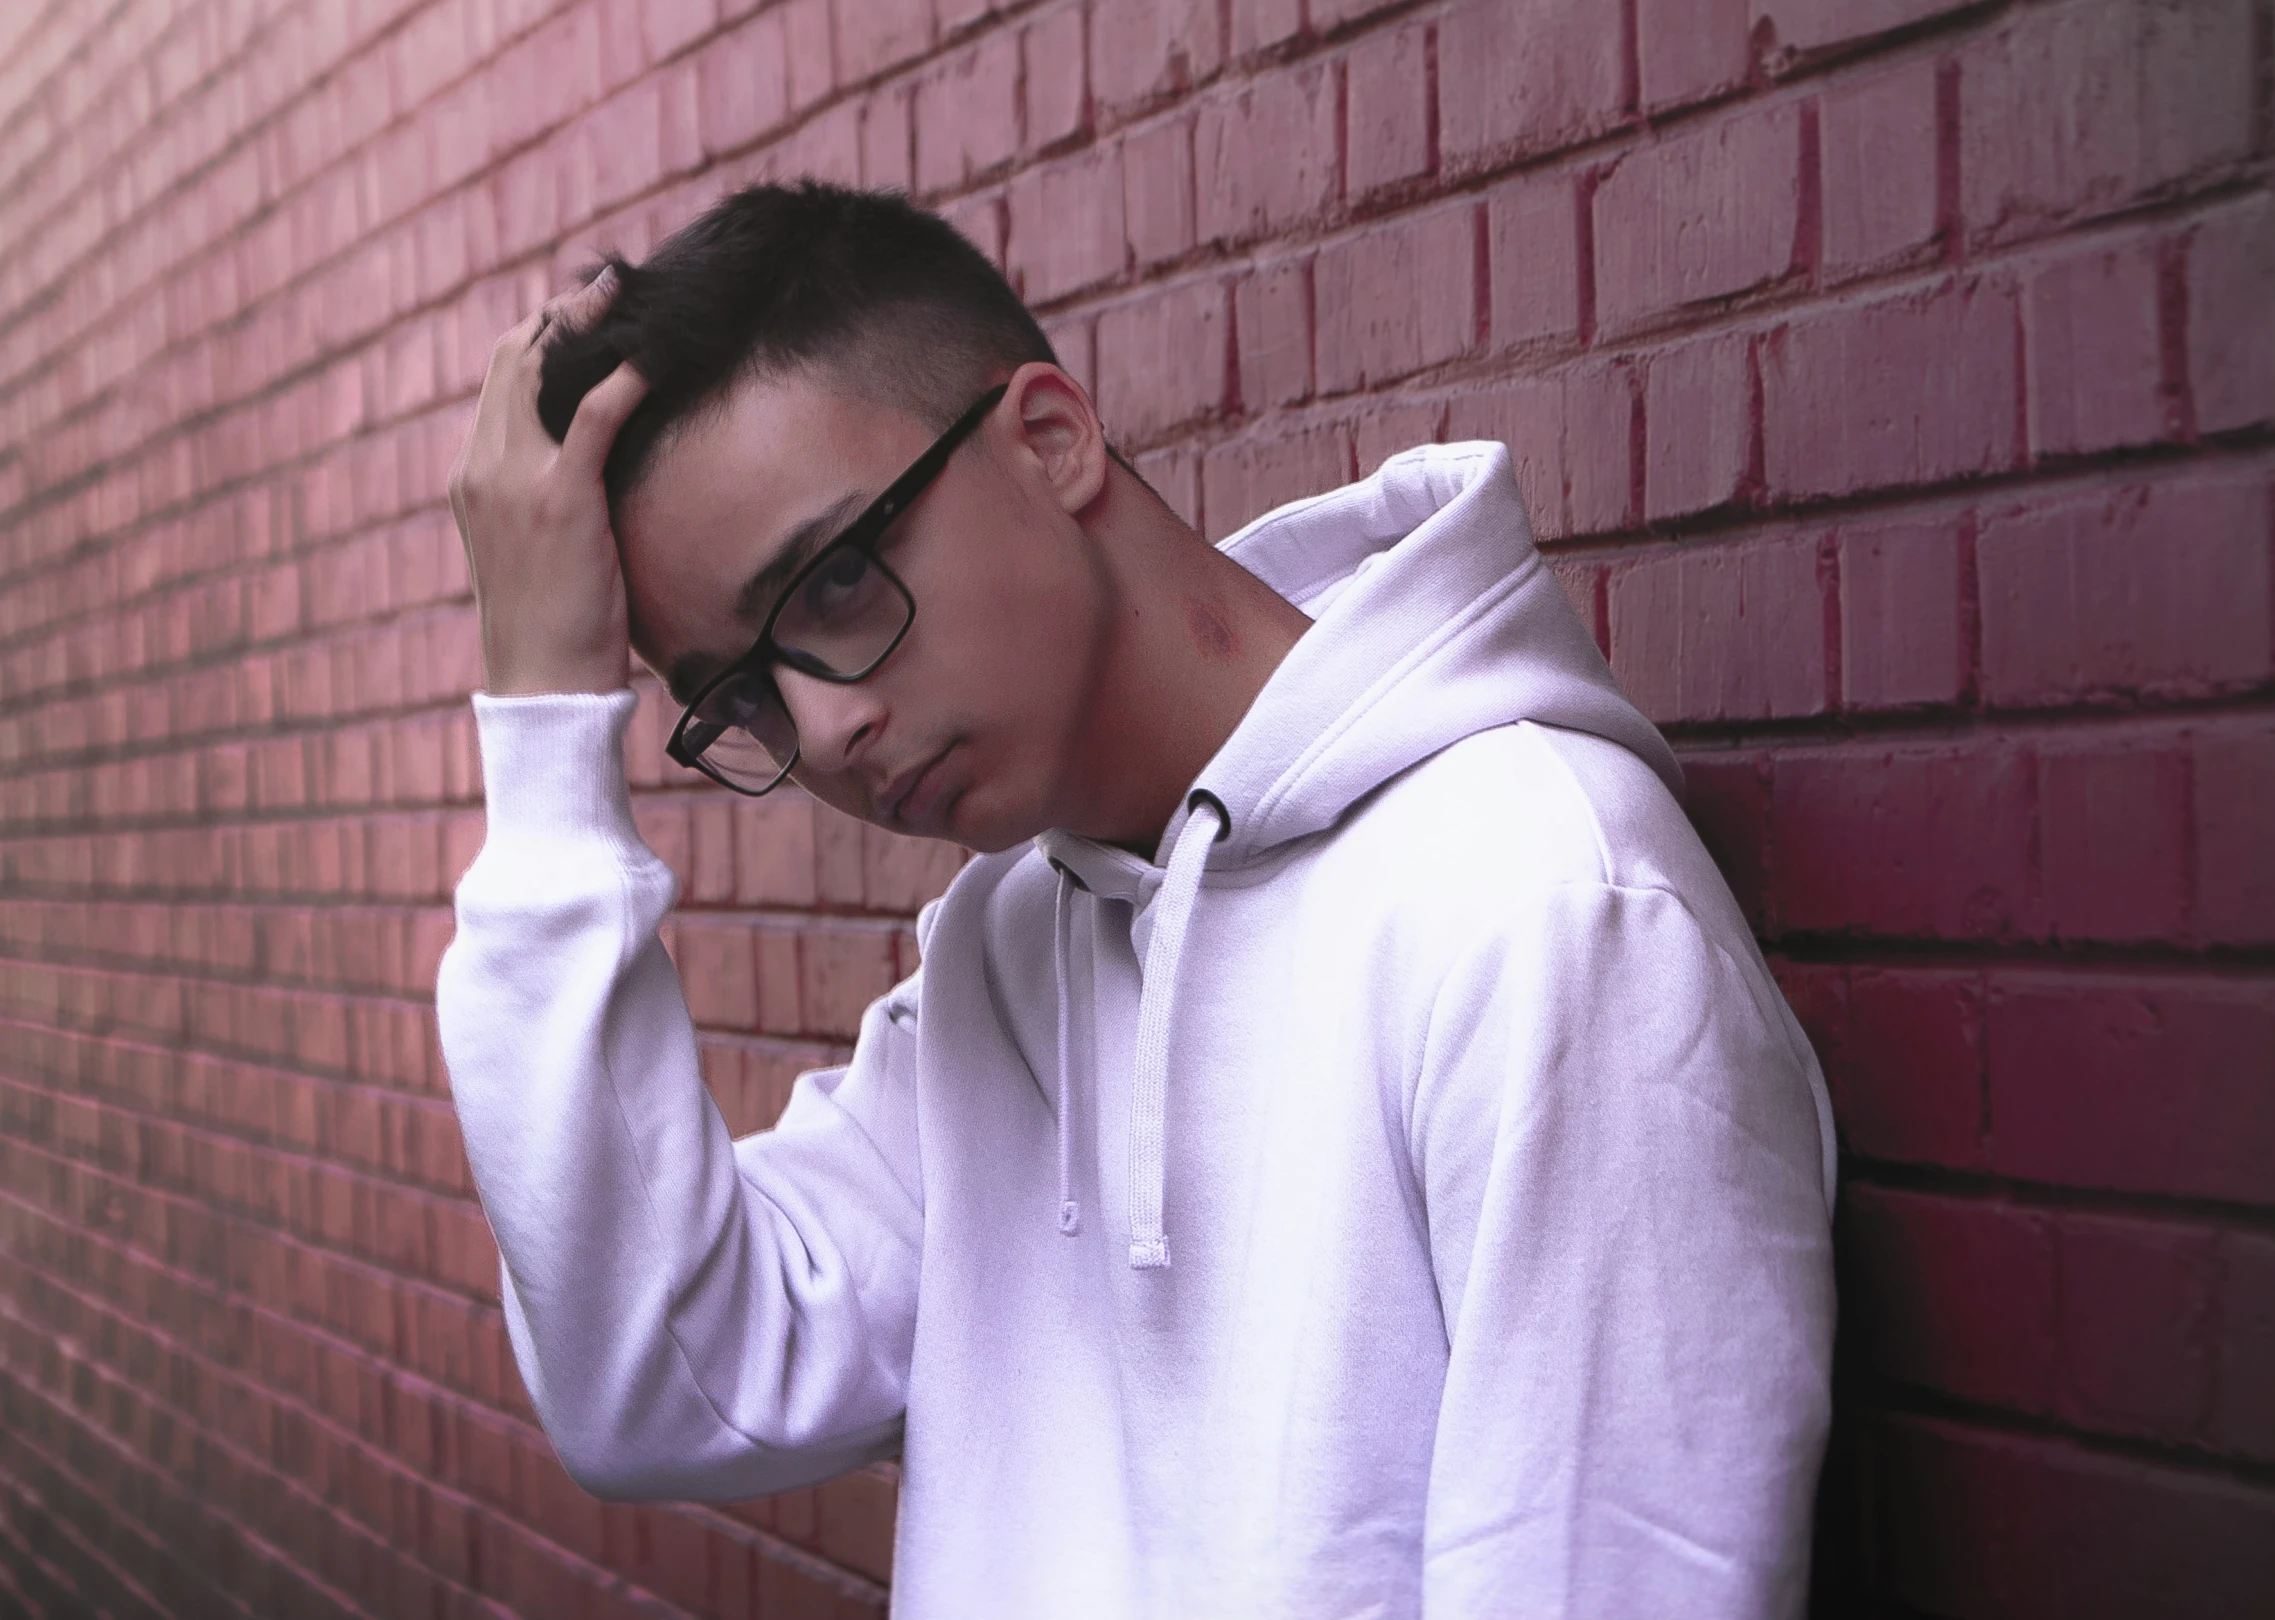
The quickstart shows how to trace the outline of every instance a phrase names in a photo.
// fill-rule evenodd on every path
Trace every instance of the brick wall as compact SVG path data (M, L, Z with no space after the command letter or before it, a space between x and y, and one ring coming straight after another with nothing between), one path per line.
M1685 752L1694 809L1827 1061L1846 1146L1841 1419L1822 1497L1821 1610L1958 1616L2245 1613L2275 1596L2275 262L2269 0L1033 0L55 0L0 10L0 1366L0 1612L118 1615L877 1614L890 1570L891 1472L720 1510L599 1506L568 1485L518 1388L431 1024L450 885L482 834L469 712L479 650L443 486L492 338L602 243L637 252L732 182L800 171L915 189L1004 261L1149 477L1212 535L1432 437L1506 439L1560 572L1631 691ZM643 826L685 879L675 938L715 1095L737 1131L765 1123L797 1070L843 1050L861 1004L913 963L906 919L955 862L786 800L732 803L664 766L652 692L629 748Z

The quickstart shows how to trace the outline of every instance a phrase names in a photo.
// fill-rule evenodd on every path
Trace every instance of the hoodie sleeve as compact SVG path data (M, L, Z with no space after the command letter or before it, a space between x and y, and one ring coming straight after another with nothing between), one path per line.
M1436 1620L1505 1612L1514 1593L1539 1616L1795 1617L1805 1605L1811 1504L1828 1420L1833 1271L1813 1063L1768 980L1715 943L1680 899L1665 890L1578 885L1555 888L1524 924L1470 950L1440 988L1413 1105L1414 1139L1450 1347L1425 1526L1425 1613Z
M590 1492L608 1498L729 1499L788 1489L891 1453L904 1409L921 1219L913 1101L914 979L869 1008L850 1067L802 1076L776 1129L734 1141L699 1077L695 1036L676 975L655 931L674 900L674 877L633 830L619 747L635 699L622 693L475 700L490 816L485 844L456 890L457 934L441 962L436 1001L442 1047L476 1185L501 1253L501 1294L510 1341L534 1406L569 1473Z

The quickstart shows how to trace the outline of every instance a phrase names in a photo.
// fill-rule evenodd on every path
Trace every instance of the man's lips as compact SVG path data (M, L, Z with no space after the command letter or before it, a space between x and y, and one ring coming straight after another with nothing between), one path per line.
M949 752L947 747L920 765L903 773L888 783L878 802L886 821L902 823L905 812L913 811L920 818L927 809L939 784L938 768Z

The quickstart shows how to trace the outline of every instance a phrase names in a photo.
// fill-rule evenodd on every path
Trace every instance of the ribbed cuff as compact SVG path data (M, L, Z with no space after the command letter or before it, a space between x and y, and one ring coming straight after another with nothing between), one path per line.
M514 830L595 834L620 842L638 843L623 765L622 736L638 702L629 687L605 694L546 694L499 697L476 691L471 698L477 723L490 834Z

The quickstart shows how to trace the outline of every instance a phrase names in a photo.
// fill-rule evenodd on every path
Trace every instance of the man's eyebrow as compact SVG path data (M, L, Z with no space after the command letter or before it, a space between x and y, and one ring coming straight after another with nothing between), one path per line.
M827 507L790 529L769 561L752 574L738 594L735 605L736 617L756 627L763 619L792 576L814 556L825 542L837 536L869 502L870 497L857 490L845 493Z
M837 536L872 499L862 491L848 491L825 508L790 529L767 562L751 575L737 594L734 611L737 618L754 626L760 623L789 579L829 540ZM711 654L697 649L675 660L665 678L666 688L683 705L714 672L725 666Z

